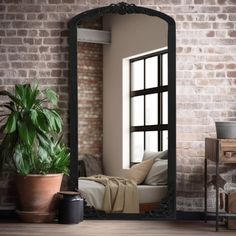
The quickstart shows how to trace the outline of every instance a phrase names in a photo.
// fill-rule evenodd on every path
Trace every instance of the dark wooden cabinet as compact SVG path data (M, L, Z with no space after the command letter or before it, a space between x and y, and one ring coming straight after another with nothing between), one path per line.
M220 181L219 174L219 165L222 164L231 164L236 166L236 139L222 139L210 138L206 138L205 141L205 162L204 181L205 199L204 203L205 215L205 223L207 220L208 216L212 216L215 217L216 221L216 231L218 231L218 226L220 216L221 217L232 218L236 219L236 214L232 213L219 213L219 179ZM208 173L207 168L208 160L214 161L216 166L215 170L215 174L216 178L215 177L216 199L216 208L215 212L211 212L211 213L207 211L207 175Z

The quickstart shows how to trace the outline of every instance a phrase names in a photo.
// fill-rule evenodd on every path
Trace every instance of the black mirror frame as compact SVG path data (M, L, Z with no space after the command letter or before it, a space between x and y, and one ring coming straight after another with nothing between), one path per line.
M161 203L159 208L145 215L110 214L109 213L109 218L136 219L144 218L145 219L157 219L162 218L174 219L176 212L176 31L174 19L163 13L155 10L121 2L122 3L115 4L86 11L77 15L70 20L68 24L69 28L69 75L70 79L69 84L70 88L69 92L70 100L70 151L71 155L70 162L70 190L78 190L78 110L73 108L78 108L77 69L77 26L85 20L94 17L101 17L106 14L118 14L122 15L129 14L144 14L149 16L158 17L164 20L168 23L168 114L172 114L168 116L168 195ZM94 212L92 216L98 216L100 215Z

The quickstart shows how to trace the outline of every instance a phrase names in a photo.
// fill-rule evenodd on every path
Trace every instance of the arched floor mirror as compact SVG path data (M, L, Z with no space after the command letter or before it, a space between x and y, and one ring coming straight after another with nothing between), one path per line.
M70 95L70 146L71 152L70 175L70 186L72 190L78 189L86 202L85 216L112 218L150 218L154 219L163 218L175 218L176 178L176 56L175 22L171 17L161 12L127 3L120 3L90 10L77 15L70 20L69 25L70 34L69 39Z

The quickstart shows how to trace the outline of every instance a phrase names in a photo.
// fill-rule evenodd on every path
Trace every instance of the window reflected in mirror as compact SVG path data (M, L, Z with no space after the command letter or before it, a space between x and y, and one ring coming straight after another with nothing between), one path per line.
M131 131L130 140L131 145L130 156L130 164L134 163L141 162L144 151L150 151L154 152L168 150L168 75L167 71L168 67L168 52L165 48L145 55L133 57L129 60L130 70L130 133Z

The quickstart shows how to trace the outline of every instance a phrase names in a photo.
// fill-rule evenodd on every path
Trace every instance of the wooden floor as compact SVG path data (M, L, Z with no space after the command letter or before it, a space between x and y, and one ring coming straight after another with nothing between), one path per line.
M219 231L220 232L215 232L215 230L213 222L205 224L204 222L194 221L196 222L184 221L127 221L109 220L111 221L103 220L86 220L79 224L75 225L49 224L36 224L14 223L0 223L0 235L8 236L12 235L33 236L48 236L46 235L55 236L102 236L148 236L199 236L206 236L215 235L219 236L232 235L236 235L236 230L228 230L222 226Z

